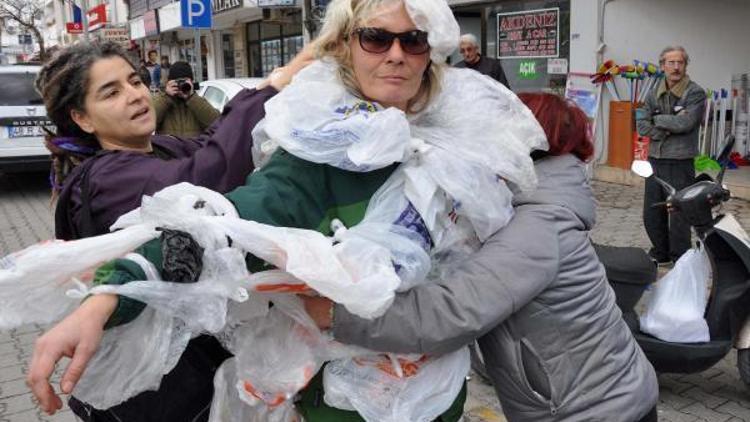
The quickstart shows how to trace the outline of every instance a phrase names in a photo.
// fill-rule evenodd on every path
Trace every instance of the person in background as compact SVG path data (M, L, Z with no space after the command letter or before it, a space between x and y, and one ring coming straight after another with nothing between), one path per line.
M594 152L586 115L574 104L553 94L519 94L520 99L532 110L547 134L550 150L532 152L539 183L536 192L516 195L513 200L515 214L511 221L488 239L481 248L445 277L398 294L384 315L372 320L359 318L326 298L301 296L310 315L320 328L330 330L335 340L379 351L437 354L453 351L477 340L507 421L657 421L658 384L654 369L637 344L623 318L589 237L595 222L596 203L586 175L585 164Z
M690 59L686 51L682 46L668 46L659 55L659 63L665 75L664 79L648 94L644 103L636 109L636 123L639 135L650 137L649 159L654 171L654 175L666 181L679 191L693 183L695 176L694 157L698 155L698 142L700 121L703 115L706 96L703 88L691 80L686 71ZM659 264L676 261L681 255L691 247L691 226L678 215L670 215L665 207L656 207L652 205L666 200L666 193L653 176L645 181L643 217L644 227L653 246L649 252L650 257Z
M460 39L459 50L464 60L457 63L454 67L459 68L469 68L491 77L510 89L508 82L499 60L486 57L480 54L478 42L476 38L473 34L463 34Z
M218 111L204 98L196 94L192 67L186 61L176 61L169 69L167 80L164 91L153 95L153 102L156 112L156 133L184 137L196 136L208 128L219 115Z
M147 54L146 66L149 71L150 75L150 82L149 87L152 92L156 92L159 90L159 86L161 79L161 68L158 62L158 52L155 50L149 50Z
M160 87L162 90L166 86L168 79L168 73L171 66L168 55L161 56L161 61L160 66L161 70Z
M137 71L142 83L147 87L150 87L151 83L151 74L147 68L145 60L141 59Z

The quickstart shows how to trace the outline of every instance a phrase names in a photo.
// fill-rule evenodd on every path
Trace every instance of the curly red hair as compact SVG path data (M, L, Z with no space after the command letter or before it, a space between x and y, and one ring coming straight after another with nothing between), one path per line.
M532 111L544 130L550 147L546 154L556 156L571 153L583 161L588 161L593 154L594 148L591 136L591 129L587 116L576 104L553 94L543 93L522 93L517 96Z

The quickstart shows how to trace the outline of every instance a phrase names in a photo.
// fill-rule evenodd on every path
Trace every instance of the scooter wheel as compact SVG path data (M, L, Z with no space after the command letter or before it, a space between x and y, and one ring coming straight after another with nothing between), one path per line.
M750 349L742 349L737 351L737 365L740 377L746 386L750 387Z

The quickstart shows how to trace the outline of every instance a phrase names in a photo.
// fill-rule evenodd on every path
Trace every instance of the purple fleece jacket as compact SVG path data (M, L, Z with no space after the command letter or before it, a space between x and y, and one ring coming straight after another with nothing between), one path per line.
M155 135L152 139L153 146L175 157L166 161L152 154L126 151L115 151L96 157L88 172L89 201L93 226L97 234L106 233L119 216L140 206L142 195L150 195L169 185L181 182L187 182L225 193L244 183L246 177L254 169L251 151L252 143L251 130L265 115L264 103L277 92L274 88L268 87L261 90L242 90L225 107L221 116L199 137L192 139L179 139L175 137ZM81 176L82 165L74 169L64 182L55 211L55 238L70 240L83 237L82 225Z

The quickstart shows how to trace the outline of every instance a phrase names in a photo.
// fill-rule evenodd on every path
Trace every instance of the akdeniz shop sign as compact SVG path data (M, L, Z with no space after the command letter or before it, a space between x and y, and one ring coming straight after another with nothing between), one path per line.
M554 58L559 57L559 8L549 8L497 14L497 46L499 59L522 58L526 59L535 58Z

